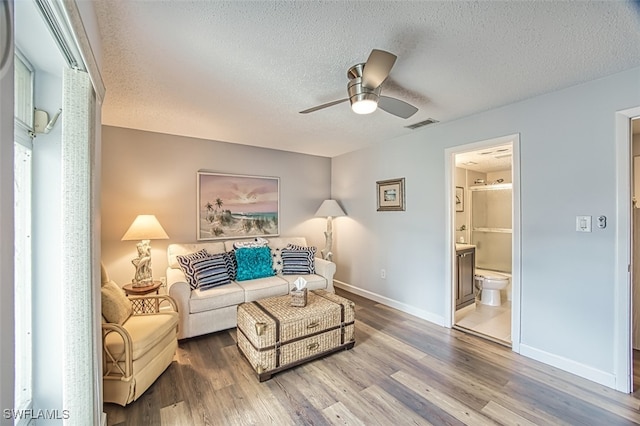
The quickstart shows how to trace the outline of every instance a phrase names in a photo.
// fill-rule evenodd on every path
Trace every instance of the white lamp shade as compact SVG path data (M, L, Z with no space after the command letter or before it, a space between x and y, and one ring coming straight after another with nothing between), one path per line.
M138 215L122 238L122 241L135 240L145 240L164 239L168 239L169 237L155 216L156 215Z
M343 210L337 202L338 201L331 199L327 199L329 200L324 200L314 216L321 217L330 217L347 216Z

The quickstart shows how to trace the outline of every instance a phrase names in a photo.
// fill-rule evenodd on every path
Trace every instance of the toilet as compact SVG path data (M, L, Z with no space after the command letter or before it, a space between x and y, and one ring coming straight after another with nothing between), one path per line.
M475 269L475 280L476 288L481 291L480 303L485 305L494 306L500 306L502 301L501 298L501 290L505 290L509 296L510 294L510 288L508 288L510 283L510 275L505 273L491 271L480 269Z

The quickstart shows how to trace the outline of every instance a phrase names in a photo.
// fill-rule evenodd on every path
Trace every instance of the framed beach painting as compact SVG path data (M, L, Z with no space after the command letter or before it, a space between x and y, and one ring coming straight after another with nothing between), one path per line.
M398 179L393 179L376 182L377 190L377 211L405 211L405 178L400 178Z
M197 240L210 240L255 237L275 236L279 235L279 178L241 175L226 174L203 171L197 171Z

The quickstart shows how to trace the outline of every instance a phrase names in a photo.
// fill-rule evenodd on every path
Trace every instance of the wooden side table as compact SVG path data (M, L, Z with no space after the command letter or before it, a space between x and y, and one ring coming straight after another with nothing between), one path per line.
M143 296L152 293L159 294L159 289L161 285L161 281L154 281L150 284L142 287L133 287L133 282L123 286L123 289L127 296ZM131 301L134 312L141 313L154 313L158 311L158 299L150 299L148 305L146 299L134 299Z
M142 287L133 287L133 283L130 283L123 286L123 290L124 290L127 296L140 296L155 292L157 294L159 294L158 290L161 285L161 281L152 281L149 285Z

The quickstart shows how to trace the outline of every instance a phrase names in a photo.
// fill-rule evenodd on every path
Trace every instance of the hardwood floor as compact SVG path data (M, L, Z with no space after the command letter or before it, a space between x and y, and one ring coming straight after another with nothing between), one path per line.
M356 303L356 345L352 350L340 352L275 375L271 380L259 384L254 372L235 346L235 329L181 341L175 360L157 381L135 402L126 407L110 404L104 406L109 425L160 425L322 425L331 424L354 425L494 425L625 425L640 424L640 401L636 394L627 395L515 354L508 348L459 331L443 328L355 295L337 290Z

